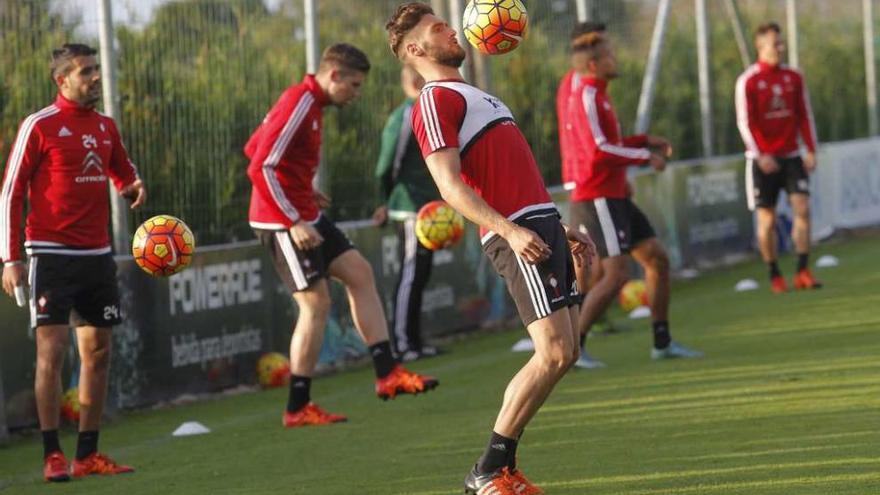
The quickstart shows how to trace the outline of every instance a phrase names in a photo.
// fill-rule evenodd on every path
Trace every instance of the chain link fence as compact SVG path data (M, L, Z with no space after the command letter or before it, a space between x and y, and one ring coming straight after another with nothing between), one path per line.
M192 226L202 246L252 238L246 219L250 187L245 174L247 162L241 151L246 139L286 86L301 79L305 71L304 18L302 0L160 0L112 3L117 15L115 28L122 131L129 150L150 189L150 202L132 218L135 223L156 213L180 215ZM383 24L399 0L319 0L318 5L320 46L343 40L361 47L374 64L361 100L347 109L326 111L323 154L324 187L334 200L330 213L338 220L365 218L380 202L373 172L386 115L404 98L399 86L399 65L387 48ZM0 154L5 160L21 119L51 102L55 91L46 69L52 48L71 40L97 45L97 0L0 0ZM560 183L555 107L556 85L568 66L567 47L576 16L575 0L527 1L532 25L527 43L510 55L483 58L483 82L511 108L533 148L548 185ZM800 62L811 90L820 140L827 141L867 136L860 0L799 0ZM651 132L669 137L676 144L678 159L701 154L694 2L674 0L652 113ZM618 53L622 75L610 89L625 133L632 131L658 0L594 0L587 2L589 18L607 23ZM733 109L733 84L743 67L734 41L732 24L722 1L710 1L712 100L714 111L715 150L721 154L741 151ZM785 26L785 1L738 0L745 36L760 22L773 18Z

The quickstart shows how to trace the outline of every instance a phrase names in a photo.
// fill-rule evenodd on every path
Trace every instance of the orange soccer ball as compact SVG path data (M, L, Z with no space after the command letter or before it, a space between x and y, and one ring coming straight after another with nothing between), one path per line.
M258 360L257 365L257 374L260 385L264 388L272 388L284 386L288 384L290 379L290 366L288 358L282 354L277 352L264 353Z
M493 55L506 53L514 50L525 37L528 29L528 16L523 0L471 0L465 9L462 24L465 36L470 43L481 53Z
M421 244L429 250L438 250L451 246L458 242L464 235L464 219L459 213L442 200L435 200L424 205L418 212L415 225L416 235Z
M168 215L159 215L151 218L142 223L135 232L132 245L132 253L135 261L140 268L150 275L160 277L169 276L179 272L188 266L191 262L195 247L194 237L190 229L181 219Z

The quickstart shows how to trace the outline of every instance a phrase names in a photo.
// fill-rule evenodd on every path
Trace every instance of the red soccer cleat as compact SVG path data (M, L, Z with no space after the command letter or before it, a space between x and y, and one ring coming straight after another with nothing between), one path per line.
M543 495L544 491L535 485L518 469L514 469L506 471L506 474L510 481L515 491L519 495Z
M76 478L92 475L112 475L135 472L133 468L129 466L119 464L110 458L103 454L96 452L83 459L75 459L71 464L71 475Z
M325 425L347 421L347 417L326 412L313 402L310 402L294 413L285 411L282 420L284 427L288 428L318 425Z
M798 290L813 289L817 289L822 287L822 283L815 279L809 268L805 268L797 272L793 279L793 287Z
M491 473L481 474L477 472L475 467L468 474L465 479L464 485L464 493L468 495L521 495L520 490L506 467Z
M771 278L771 288L772 292L778 294L787 292L788 288L784 277L780 276L775 276Z
M68 462L64 455L61 451L55 451L44 459L44 471L43 469L44 479L48 482L62 482L69 481L70 477L68 470Z
M439 385L438 379L432 377L418 374L410 371L398 364L394 368L388 375L383 378L377 379L375 388L377 396L384 400L393 399L399 394L417 394L426 392L435 388Z

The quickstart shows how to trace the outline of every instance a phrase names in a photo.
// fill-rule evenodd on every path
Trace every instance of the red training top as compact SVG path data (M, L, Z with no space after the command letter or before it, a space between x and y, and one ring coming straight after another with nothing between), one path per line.
M252 185L249 213L249 222L252 227L270 230L286 230L301 219L308 222L316 221L320 212L315 196L313 183L320 160L322 120L322 109L330 102L312 75L306 75L301 83L289 87L281 96L249 139L244 149L245 154L250 160L247 173Z
M90 108L82 107L59 94L53 104L29 116L22 122L9 156L0 193L0 260L7 262L21 261L20 237L20 221L24 205L24 196L27 191L30 208L26 221L26 248L28 254L96 255L110 253L109 220L109 203L107 195L107 182L109 177L118 191L138 179L137 169L129 159L114 120Z
M577 142L574 136L574 125L573 121L575 112L580 104L580 97L582 85L581 78L574 70L570 70L561 80L558 87L556 97L556 106L563 186L567 190L573 190L577 182L579 175L587 164L587 157L583 146Z
M798 140L799 134L810 152L815 152L817 140L814 122L807 89L801 73L784 65L772 65L759 61L748 68L737 80L735 90L735 102L738 126L746 148L746 156L752 159L764 154L780 157L794 157L800 154Z
M580 95L580 105L576 105L572 119L576 144L584 149L587 159L571 195L572 201L585 201L600 198L627 198L628 194L626 167L633 165L646 164L650 158L650 152L646 147L647 135L636 135L622 138L619 124L607 91L607 81L593 78L583 77Z
M511 220L541 211L556 213L556 209L545 187L534 157L526 140L516 124L510 111L500 100L460 80L431 81L424 86L412 112L412 127L424 157L444 148L458 148L461 158L461 178L468 185L496 211ZM494 234L481 226L481 235L485 244Z

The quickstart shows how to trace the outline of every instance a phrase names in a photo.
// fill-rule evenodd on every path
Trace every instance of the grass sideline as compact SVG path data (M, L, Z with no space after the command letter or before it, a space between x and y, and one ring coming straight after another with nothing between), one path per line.
M569 373L528 429L519 453L522 469L549 494L632 495L823 495L880 493L880 237L821 245L813 258L830 252L842 260L838 268L816 270L827 285L823 290L774 296L766 289L765 268L753 262L674 284L672 326L675 338L708 353L699 361L650 362L648 324L645 320L631 324L633 330L589 340L590 352L610 365L604 370ZM76 481L59 486L41 482L39 437L18 438L0 449L0 489L3 493L174 494L329 494L436 495L461 493L461 480L484 446L506 383L528 356L507 351L525 332L519 329L497 334L476 335L455 344L450 354L412 365L415 370L438 375L442 385L434 393L383 403L372 395L372 372L366 368L319 379L313 386L315 399L330 411L348 414L349 424L286 431L279 426L286 390L227 397L172 409L126 413L102 432L102 449L139 470L133 475ZM214 430L210 435L173 439L169 433L186 420L198 420ZM734 294L734 282L748 276L760 281L762 290ZM74 434L61 435L67 454L74 454ZM781 264L790 278L794 261L789 256Z

